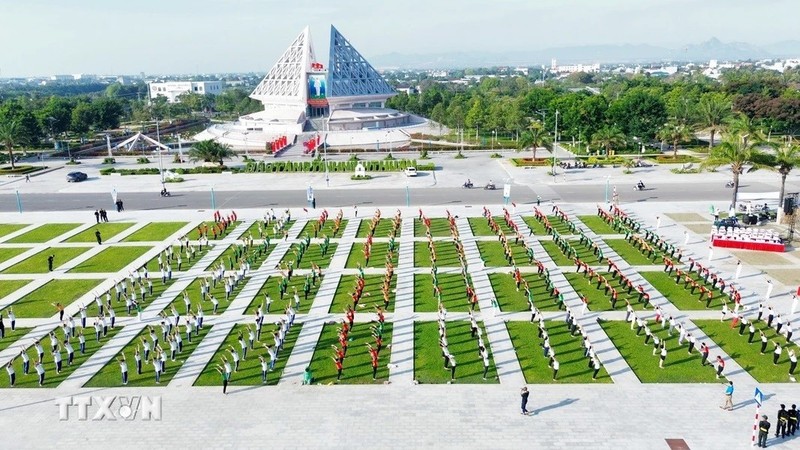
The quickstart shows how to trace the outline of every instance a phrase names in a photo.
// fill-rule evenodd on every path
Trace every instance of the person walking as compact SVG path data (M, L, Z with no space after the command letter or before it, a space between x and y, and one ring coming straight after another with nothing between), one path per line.
M732 397L734 390L733 382L729 380L729 383L725 390L725 400L724 404L719 408L730 411L733 408Z
M47 257L48 271L51 272L53 271L54 255L52 254Z
M719 379L723 374L725 363L723 359L720 355L717 355L716 359L717 367L716 374L716 378Z
M757 446L762 448L766 448L767 446L766 444L769 431L771 425L768 420L768 415L762 415L762 419L759 423L759 427L758 440Z
M521 390L521 414L525 415L529 415L529 411L527 409L527 405L529 396L529 392L527 387L523 387Z

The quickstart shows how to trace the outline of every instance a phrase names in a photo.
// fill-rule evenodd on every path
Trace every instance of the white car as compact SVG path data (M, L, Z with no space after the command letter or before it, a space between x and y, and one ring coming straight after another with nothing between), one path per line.
M415 167L407 167L404 172L407 177L415 177L417 176L417 172Z

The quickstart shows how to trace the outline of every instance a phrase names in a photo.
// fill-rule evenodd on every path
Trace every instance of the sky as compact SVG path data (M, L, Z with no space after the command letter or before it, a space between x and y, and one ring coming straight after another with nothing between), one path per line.
M165 74L267 71L302 29L310 25L318 60L326 61L330 24L334 24L365 57L390 53L417 54L472 51L503 52L599 44L650 44L678 48L717 37L724 42L736 41L759 45L800 38L795 23L800 13L799 0L379 0L131 0L0 0L0 77L87 73L96 74Z

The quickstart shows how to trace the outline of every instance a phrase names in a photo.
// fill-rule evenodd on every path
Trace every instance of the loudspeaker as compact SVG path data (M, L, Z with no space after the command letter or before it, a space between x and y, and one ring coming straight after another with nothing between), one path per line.
M783 212L788 215L792 214L795 206L794 199L793 197L789 197L784 199L783 208Z

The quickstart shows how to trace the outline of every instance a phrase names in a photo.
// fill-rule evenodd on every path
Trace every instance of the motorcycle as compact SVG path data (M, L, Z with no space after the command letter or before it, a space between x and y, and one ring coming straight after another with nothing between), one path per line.
M639 191L641 191L645 189L645 184L640 181L639 183L635 185L634 190Z
M728 181L727 183L726 181L725 187L728 188L733 188L734 186L734 185L733 181Z
M165 189L167 188L163 188L160 193L161 197L169 197L171 196L170 192Z
M496 185L493 183L489 183L483 188L486 190L494 190L496 189Z
M462 185L463 189L464 188L470 189L473 188L473 183L469 180Z

